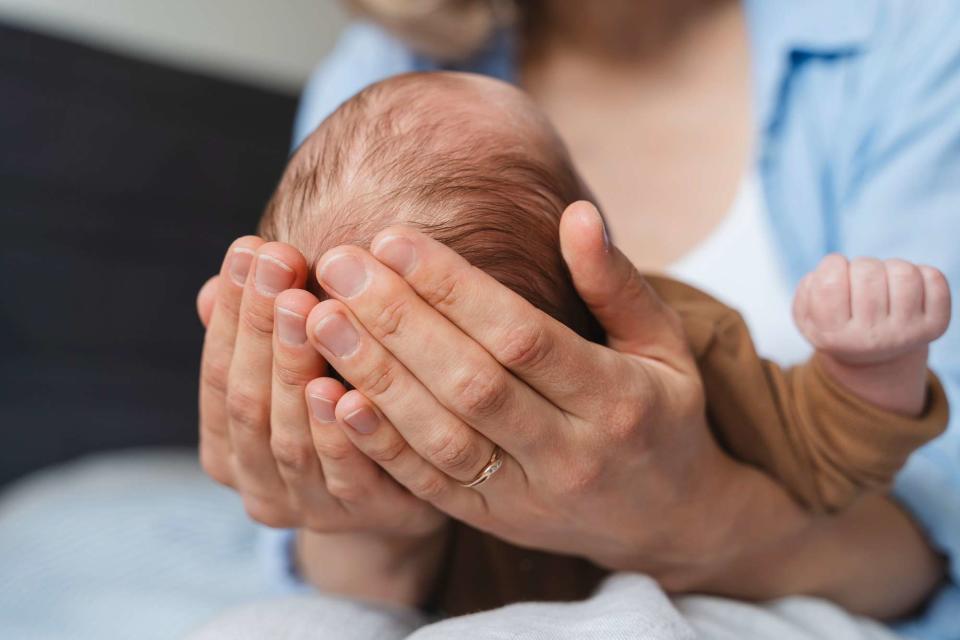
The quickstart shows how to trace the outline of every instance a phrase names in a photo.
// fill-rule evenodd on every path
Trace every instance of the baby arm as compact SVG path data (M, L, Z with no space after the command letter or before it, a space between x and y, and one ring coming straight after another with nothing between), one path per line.
M927 362L928 346L945 332L950 320L950 292L944 275L932 267L919 266L900 260L880 260L861 258L849 262L839 255L830 255L823 260L816 270L801 280L794 303L794 316L800 330L816 349L816 356L825 373L861 399L887 411L910 417L919 416L924 410L928 392Z
M945 314L936 310L948 308L934 270L926 275L933 284L927 292L922 270L912 267L906 271L919 276L923 303L906 310L901 303L907 293L919 294L900 279L900 261L890 261L892 288L883 269L882 312L867 321L861 317L873 284L860 276L861 271L871 272L872 261L856 261L853 268L842 258L834 255L802 284L795 307L800 325L819 351L808 363L787 369L758 357L747 327L738 313L699 291L672 281L651 280L658 292L680 315L701 372L711 424L722 446L739 460L757 466L782 483L801 504L815 512L838 512L865 493L883 492L911 453L943 431L947 421L946 397L937 378L926 370L927 343L942 331L932 319ZM841 266L841 279L833 268Z
M301 529L297 532L295 558L298 572L306 582L324 592L393 606L418 607L427 602L434 588L446 550L447 525L437 531L423 536L393 536L370 532L354 531L335 533L319 533Z

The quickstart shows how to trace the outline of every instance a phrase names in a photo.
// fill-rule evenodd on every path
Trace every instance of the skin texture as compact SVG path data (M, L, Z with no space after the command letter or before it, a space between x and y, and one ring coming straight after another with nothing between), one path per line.
M739 2L687 0L573 3L557 0L555 18L547 21L551 29L540 34L520 67L520 83L560 133L580 173L596 195L618 248L643 271L660 271L699 244L721 223L731 206L749 165L755 132L751 108L750 56L745 21ZM635 49L616 46L617 42L643 43L635 34L644 33L650 44Z
M920 415L926 402L927 358L930 343L944 334L950 321L951 297L947 281L941 272L929 266L918 266L902 260L880 260L861 258L849 261L838 255L830 255L823 260L816 270L801 280L794 303L794 317L800 330L817 349L817 356L828 374L862 398L888 411L909 416Z
M559 551L585 553L606 566L622 565L634 551L611 543L609 532L621 521L634 518L633 531L655 511L684 511L703 506L693 495L703 496L708 488L677 476L697 463L708 469L696 479L722 476L723 458L707 433L697 372L674 317L641 281L620 303L648 321L635 325L645 338L637 342L632 332L621 343L613 326L611 344L632 356L617 358L613 350L581 340L569 329L546 316L435 241L402 227L389 228L373 240L371 252L347 246L329 251L317 264L318 279L332 298L317 306L306 321L313 345L356 389L341 397L336 411L354 444L412 492L452 516L518 543ZM644 505L632 514L610 508L623 502L618 488L640 474L666 489L654 505L647 493ZM505 450L503 468L480 490L464 489L455 482L472 479L490 457L495 442ZM604 377L565 379L573 361L603 361ZM595 229L600 217L591 205L574 205L570 225L594 216L593 242L603 242ZM608 403L601 390L614 384L626 402ZM598 431L580 415L599 415L606 428ZM360 410L371 419L360 428L349 428ZM464 345L463 331L472 334L477 343ZM649 456L654 440L661 455ZM557 352L558 343L577 351ZM501 313L507 312L514 320L504 324Z
M699 591L756 599L799 593L825 596L855 611L886 618L915 608L939 581L943 567L906 515L885 498L869 499L836 518L813 518L798 508L774 482L722 456L706 434L694 376L664 317L653 323L645 312L658 309L621 253L605 248L603 228L587 206L567 211L563 229L564 254L581 294L613 338L610 349L594 348L531 314L532 307L504 302L505 290L484 286L481 274L464 275L454 287L443 266L456 257L438 250L402 279L387 244L366 252L351 249L374 274L363 294L335 299L315 308L302 291L266 292L255 287L255 252L265 251L295 274L289 287L301 287L306 268L293 247L242 237L228 253L221 275L204 286L197 304L207 327L201 387L201 459L210 476L239 490L252 517L272 526L302 526L299 548L303 572L320 588L396 603L417 603L425 594L442 548L443 507L505 537L561 549L576 535L584 542L576 551L614 568L648 571L672 591ZM627 11L640 3L588 3L602 20L554 22L536 58L525 62L522 81L558 127L587 178L597 189L623 253L644 268L658 269L702 239L721 220L749 157L749 94L742 17L735 3L648 2L641 20ZM483 369L456 371L459 390L428 383L433 413L411 415L410 408L387 402L389 387L428 367L422 356L452 363L469 353ZM390 316L371 315L375 294L398 322L418 298L432 300L436 328L411 351L398 345L373 359L371 338L390 324ZM315 329L334 313L350 322L362 344L352 357L352 382L374 398L323 377L325 357L341 357L321 346ZM508 450L508 466L478 491L466 494L438 472L465 480L485 462L494 440ZM656 30L657 19L682 6L696 21L663 18L653 58L648 51L603 46L640 27ZM479 297L499 327L520 328L494 337L447 319L464 313L471 297ZM309 336L309 346L279 343L282 316L288 335ZM432 291L407 280L419 271L435 273ZM427 440L423 425L442 426L451 436ZM360 434L347 420L362 424L365 408L376 430ZM690 165L691 157L730 171L716 172ZM682 188L692 176L709 182L697 189ZM504 383L508 370L528 391ZM446 337L442 351L433 350L434 334ZM725 11L687 11L695 4ZM508 495L521 487L529 501ZM608 450L632 448L622 459ZM692 117L702 112L708 103L712 118ZM557 453L552 463L537 447ZM610 522L611 513L625 513L623 521ZM375 365L390 362L394 376ZM332 404L337 424L327 423Z
M294 247L249 236L236 240L228 250L219 276L205 284L198 297L198 313L208 329L202 358L200 401L200 459L210 477L239 491L250 518L269 526L303 528L299 546L307 559L348 553L355 560L349 572L328 575L331 584L317 583L343 593L391 602L415 602L425 596L424 571L438 562L442 551L444 517L430 505L411 496L354 447L332 421L334 402L346 391L340 381L320 377L327 364L306 341L304 321L318 300L303 289L279 289L304 285L306 269L304 259ZM342 532L360 533L347 541Z
M567 209L561 228L562 245L580 293L611 335L610 349L586 342L464 263L455 253L410 229L391 228L376 238L370 253L354 246L333 249L318 262L318 279L333 297L311 309L303 331L310 341L357 389L341 395L340 388L326 386L342 434L414 495L452 515L515 542L587 555L605 566L650 572L672 591L702 591L744 598L763 598L802 592L830 597L859 612L888 617L909 611L940 578L941 565L902 512L883 499L869 499L838 518L814 518L800 509L767 477L732 461L720 452L705 429L698 381L676 324L621 253L606 246L602 223L594 207L582 202ZM328 571L315 574L323 586L377 599L409 603L423 596L437 557L425 551L420 565L398 569L388 550L403 547L405 536L380 529L360 558L375 566L354 565L348 573L358 581L347 586ZM462 489L452 479L469 480L487 461L494 441L506 450L505 467L479 490ZM314 550L344 553L329 530L348 530L351 524L321 515L311 524L325 533ZM426 548L438 541L432 529L420 537ZM880 592L864 587L878 580L893 586ZM756 573L756 566L775 566L782 570ZM497 362L514 374L499 378ZM748 532L735 523L751 521ZM267 477L265 472L236 475Z

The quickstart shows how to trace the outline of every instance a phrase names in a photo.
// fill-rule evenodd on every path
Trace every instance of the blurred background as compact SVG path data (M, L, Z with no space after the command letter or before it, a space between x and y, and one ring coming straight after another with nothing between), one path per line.
M202 334L193 303L197 288L220 267L217 260L233 237L251 231L286 159L298 92L311 70L333 44L346 19L335 0L0 0L0 315L0 487L30 471L91 452L149 445L192 445L196 438L196 381Z

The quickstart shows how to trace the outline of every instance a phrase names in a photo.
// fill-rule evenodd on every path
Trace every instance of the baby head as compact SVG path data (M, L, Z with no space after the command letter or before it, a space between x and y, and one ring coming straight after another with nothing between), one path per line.
M559 249L559 220L567 204L589 197L556 133L535 106L517 88L489 78L461 73L431 73L402 75L371 85L343 104L314 131L292 157L260 223L259 234L266 239L287 242L298 248L312 265L326 250L342 244L368 245L377 232L395 223L415 227L446 245L545 312L592 341L603 341L603 332L576 293ZM312 275L307 288L323 298L318 284Z

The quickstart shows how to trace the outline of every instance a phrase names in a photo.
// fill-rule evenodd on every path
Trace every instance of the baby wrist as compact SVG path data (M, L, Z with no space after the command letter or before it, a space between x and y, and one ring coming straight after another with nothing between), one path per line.
M443 557L449 528L445 526L426 536L412 537L370 532L320 533L303 530L298 531L296 545L296 561L299 572L310 585L328 593L395 606L418 607L430 597Z
M829 352L820 350L814 356L823 372L835 382L859 398L885 411L908 417L918 417L923 411L928 393L927 348L923 347L886 361L871 363L854 363Z

